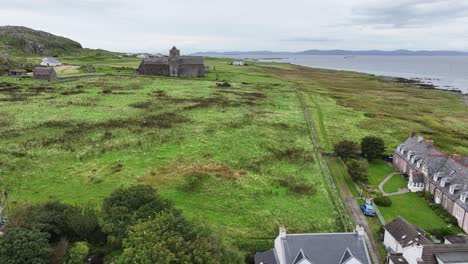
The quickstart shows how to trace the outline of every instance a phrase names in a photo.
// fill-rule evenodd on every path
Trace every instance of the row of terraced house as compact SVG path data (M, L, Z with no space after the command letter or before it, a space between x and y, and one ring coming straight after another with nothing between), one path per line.
M433 195L435 203L441 205L456 218L460 227L468 234L468 157L464 157L457 153L452 155L448 155L435 148L432 140L426 140L423 136L413 133L409 138L395 149L393 156L393 163L401 172L409 176L408 189L413 192L427 191Z

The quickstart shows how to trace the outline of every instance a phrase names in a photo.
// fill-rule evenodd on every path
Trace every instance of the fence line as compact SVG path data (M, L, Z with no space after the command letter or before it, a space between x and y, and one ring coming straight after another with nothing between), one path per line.
M339 214L344 227L348 232L348 227L352 222L349 216L346 212L346 208L342 200L338 190L336 186L327 164L322 155L320 151L320 146L314 127L313 123L303 97L300 91L296 89L295 91L299 98L300 104L301 102L301 107L304 113L308 128L310 133L309 133L312 140L316 155L318 158L318 163L321 168L322 172L326 175L335 194L335 196L338 202L337 206L338 206L341 212Z
M386 222L377 206L372 199L372 202L371 202L375 212L376 212L377 215L380 222L381 222L381 223L383 227L386 223Z

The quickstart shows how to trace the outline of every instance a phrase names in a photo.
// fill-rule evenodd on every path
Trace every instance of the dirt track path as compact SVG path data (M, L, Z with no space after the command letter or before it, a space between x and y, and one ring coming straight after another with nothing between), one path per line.
M339 181L344 199L345 206L354 223L363 227L365 231L365 235L364 235L369 251L370 256L374 264L379 264L383 263L383 262L379 253L379 249L377 244L373 238L371 229L368 223L360 209L356 198L353 196L348 187L343 181ZM321 162L323 159L322 155L319 149L319 144L315 132L316 130L310 116L307 106L303 97L301 93L297 90L301 105L304 111L305 117L309 127L309 131L313 140L314 144L314 149ZM329 169L325 162L323 170L324 170L329 174ZM337 192L336 188L332 188L336 191ZM333 180L331 180L332 184L333 186ZM337 197L339 200L341 199Z

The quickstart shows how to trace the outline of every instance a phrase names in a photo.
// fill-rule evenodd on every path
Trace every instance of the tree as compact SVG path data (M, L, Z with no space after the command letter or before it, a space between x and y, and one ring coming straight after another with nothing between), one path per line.
M85 242L76 242L69 250L68 254L69 256L68 264L80 264L84 263L84 261L89 252L89 248L87 243Z
M140 221L153 219L159 212L166 210L175 210L170 202L161 198L152 187L145 185L138 185L125 189L118 189L111 193L110 196L104 199L102 212L103 220L103 230L109 235L108 239L111 244L117 247L119 247L126 236L128 227L134 225Z
M6 231L4 235L0 237L0 263L5 264L20 264L27 263L44 264L49 262L51 248L48 242L48 234L46 233L35 230L31 230L24 228L11 228Z
M367 160L363 159L350 159L346 164L347 170L352 179L357 182L365 182L367 181L368 169L368 164Z
M358 143L348 140L343 140L334 145L334 147L335 153L340 157L346 160L346 159L354 157L356 157L358 152L359 152L359 147Z
M32 205L33 206L22 207L15 209L11 218L14 219L11 225L19 227L23 227L31 229L37 229L50 235L49 238L51 243L59 242L63 237L70 241L75 241L87 239L90 236L99 233L100 229L97 218L93 209L89 208L83 209L57 201L50 201L45 203Z
M200 229L195 226L180 215L176 215L172 212L161 212L153 219L145 222L141 222L129 228L128 237L124 240L123 247L123 252L116 263L159 263L163 264L178 263L190 263L199 264L204 263L208 264L213 263L242 263L243 261L239 254L227 249L222 245L221 241L212 235L208 230Z
M384 155L385 151L385 144L383 139L381 138L376 137L372 136L367 136L362 139L361 144L361 152L364 158L365 158L370 161L376 159L380 158Z

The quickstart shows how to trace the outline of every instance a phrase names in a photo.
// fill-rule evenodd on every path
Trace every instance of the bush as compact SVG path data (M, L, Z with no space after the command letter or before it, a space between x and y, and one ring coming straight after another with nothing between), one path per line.
M451 229L447 227L442 227L444 228L439 228L428 230L429 233L435 237L440 240L443 240L445 236L451 235L455 235L457 233Z
M434 212L441 217L441 218L445 223L456 226L457 224L458 226L458 222L456 218L446 211L444 207L438 204L433 203L429 205Z
M80 264L84 263L85 259L89 252L89 248L87 243L85 242L77 242L69 249L68 254L68 264Z
M361 144L361 152L364 158L366 158L368 161L380 158L384 155L385 151L385 144L383 139L381 138L376 137L372 136L367 136L362 139Z
M358 152L359 152L359 147L358 143L348 140L343 140L334 145L334 148L336 155L344 159L353 158L351 157L356 157Z
M389 207L393 204L392 203L391 199L385 196L378 196L373 199L373 200L375 204L381 206L385 207Z
M35 230L31 230L24 228L13 228L7 230L4 235L0 237L0 263L11 264L31 263L44 264L49 263L50 254L52 250L48 242L48 234L46 233Z
M356 160L358 159L353 159L346 162L346 167L348 172L352 179L356 182L367 182L368 170L369 165L367 161L367 160L362 159Z
M317 190L316 189L313 185L307 182L306 181L306 180L302 178L299 180L292 176L287 176L287 177L278 181L280 186L287 187L288 187L289 191L294 193L301 194L306 195L304 194L311 195L315 194Z

